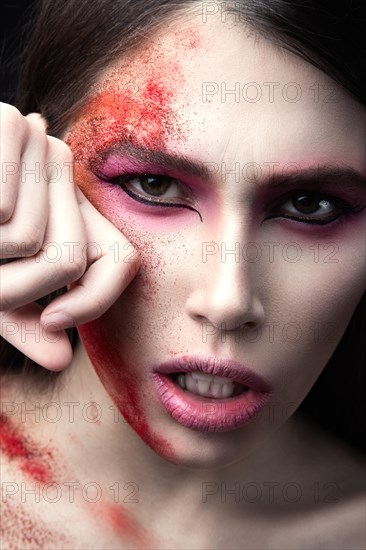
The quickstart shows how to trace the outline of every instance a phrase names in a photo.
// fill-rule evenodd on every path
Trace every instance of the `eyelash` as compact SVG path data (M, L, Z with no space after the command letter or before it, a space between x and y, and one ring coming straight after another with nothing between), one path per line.
M167 178L181 187L180 182L175 178L160 174L136 173L126 174L111 178L103 177L101 175L97 176L105 182L115 186L119 186L123 191L133 199L140 203L152 206L181 208L185 208L193 211L197 213L202 223L203 220L199 211L189 204L182 204L174 202L168 202L160 200L156 200L143 197L133 192L127 188L127 184L133 179L145 177L146 178ZM183 199L189 201L190 199L189 194L186 190ZM193 203L192 198L191 201Z
M315 200L318 204L317 210L321 209L321 203L328 203L336 209L342 211L337 215L331 214L323 218L316 218L304 215L302 217L291 215L279 215L274 214L267 216L266 220L279 217L313 225L328 225L342 217L350 214L354 214L362 210L362 207L352 206L344 200L338 197L333 196L321 191L322 190L315 192L304 188L284 194L281 198L276 200L274 207L275 209L286 202L294 201L304 196L312 201ZM292 207L296 209L296 207L292 205Z
M287 202L295 200L297 198L305 196L321 203L327 202L342 211L339 215L335 217L322 219L310 217L299 217L292 215L285 215L273 214L266 217L264 221L269 219L280 218L288 219L303 223L314 225L328 225L342 217L360 212L363 208L358 206L354 207L342 199L327 194L320 191L316 192L304 188L287 193L276 200L272 207L276 208L284 203L287 198ZM191 205L152 199L143 197L127 188L127 184L134 179L149 178L158 179L165 178L182 188L182 184L175 178L159 174L137 173L126 174L111 178L101 177L99 174L99 178L105 182L115 186L119 186L125 193L138 202L152 206L184 208L195 211L199 216L201 221L203 221L200 213ZM186 191L183 198L188 202L189 196Z

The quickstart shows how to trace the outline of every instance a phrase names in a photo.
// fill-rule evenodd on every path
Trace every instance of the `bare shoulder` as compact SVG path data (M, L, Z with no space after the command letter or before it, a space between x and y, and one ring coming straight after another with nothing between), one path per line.
M314 513L309 515L308 521L305 521L303 527L309 533L314 545L312 548L335 550L364 550L366 539L365 514L365 500L364 496L358 495L347 495L343 496L340 492L340 496L329 502L324 502L321 506L316 509L314 507Z
M304 456L303 483L311 487L311 498L308 503L307 512L304 516L303 527L307 531L314 542L318 541L316 548L361 550L365 548L366 529L365 520L365 462L363 454L334 436L325 430L300 417L297 425L298 435L302 439L302 443L299 447Z

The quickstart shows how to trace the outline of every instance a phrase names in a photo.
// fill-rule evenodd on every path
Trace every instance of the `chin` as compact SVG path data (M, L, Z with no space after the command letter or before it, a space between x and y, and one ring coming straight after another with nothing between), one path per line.
M244 428L223 432L211 433L189 429L169 418L164 420L160 418L150 422L151 429L150 433L154 433L158 436L156 440L148 440L144 434L137 434L160 458L178 466L192 470L213 470L224 469L242 461L253 453L255 449L263 444L268 434L263 434L256 421ZM169 441L169 447L160 445L164 437L164 441ZM132 428L136 432L132 424Z

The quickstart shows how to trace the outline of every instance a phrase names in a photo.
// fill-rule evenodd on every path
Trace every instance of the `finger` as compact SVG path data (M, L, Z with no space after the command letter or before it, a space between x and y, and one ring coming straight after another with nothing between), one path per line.
M46 157L48 146L47 136L42 125L35 116L26 120L29 125L28 139L21 157L18 196L13 214L9 221L1 226L1 237L0 258L7 258L34 256L41 248L44 238L48 215L48 189Z
M28 135L29 127L25 119L15 107L4 103L0 103L0 162L1 168L0 191L1 202L0 205L0 223L5 223L10 219L14 211L18 194L20 170L20 160L25 143Z
M55 165L55 169L50 171L50 179L48 187L49 195L49 217L43 245L39 253L30 258L25 258L4 265L1 269L2 287L1 291L2 309L10 310L20 307L36 300L80 278L86 270L86 258L83 254L83 248L86 241L84 224L75 194L75 188L72 175L72 155L67 145L55 138L49 138L50 142L49 147L49 157Z
M80 209L84 220L88 243L88 267L85 273L67 293L55 299L44 311L42 315L42 322L54 320L59 323L63 323L61 315L66 313L66 319L72 319L76 325L91 321L101 316L117 299L136 275L141 264L136 250L126 238L114 225L101 215L82 193L78 188L77 193Z
M64 330L58 328L54 325L41 325L40 322L42 307L37 304L30 304L17 310L0 314L0 334L4 338L11 344L35 362L49 370L58 371L64 369L71 363L72 357L72 349L67 335Z
M45 133L47 132L48 126L46 119L39 113L29 113L25 118L29 121L31 121L38 125L42 128Z

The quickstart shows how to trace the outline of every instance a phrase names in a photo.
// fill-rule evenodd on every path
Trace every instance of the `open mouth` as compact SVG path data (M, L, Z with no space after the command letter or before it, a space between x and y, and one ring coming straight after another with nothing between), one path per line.
M190 429L205 432L223 432L233 430L254 419L261 409L265 406L271 395L271 389L268 382L254 370L250 369L243 364L231 359L222 359L214 356L184 355L153 366L152 375L158 398L170 416L177 422Z
M249 390L248 387L240 383L233 381L226 377L222 377L204 373L199 371L194 371L192 372L182 372L174 373L170 375L174 383L184 390L186 391L202 397L218 399L228 398L237 396Z

